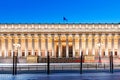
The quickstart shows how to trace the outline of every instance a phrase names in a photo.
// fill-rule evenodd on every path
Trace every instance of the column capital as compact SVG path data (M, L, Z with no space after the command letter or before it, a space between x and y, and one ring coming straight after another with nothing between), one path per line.
M88 34L87 36L92 36L92 34Z
M105 37L106 35L107 34L103 33L101 34L101 38L102 36Z
M73 35L78 36L80 35L77 33Z
M40 34L41 37L45 37L45 34Z
M21 34L20 39L25 39L25 35L23 34Z
M31 34L27 34L26 37L27 39L32 37Z
M26 36L24 34L20 34L22 36Z
M118 36L118 33L113 34L116 36Z
M112 36L112 33L109 33L108 36Z
M54 37L58 37L58 34L54 34Z
M99 36L98 32L97 34L96 32L95 36Z
M34 37L38 37L38 34L34 34Z
M80 36L86 36L86 34L84 33Z
M49 37L53 36L51 34L47 34L48 38Z

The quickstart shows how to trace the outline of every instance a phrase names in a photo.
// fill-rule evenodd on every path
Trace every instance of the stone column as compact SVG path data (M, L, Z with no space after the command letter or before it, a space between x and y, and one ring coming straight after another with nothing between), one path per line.
M20 47L18 47L18 57L21 57L22 56L21 49L21 40L22 39L18 38L18 44L20 44Z
M92 39L92 55L95 55L95 39L93 34Z
M66 57L69 57L69 44L68 39L68 35L66 35Z
M5 57L8 57L8 40L5 36Z
M73 57L75 57L75 35L71 36L73 37L72 43L73 47Z
M86 55L88 55L88 36L86 34Z
M81 35L79 35L79 54L81 57L82 48L82 44Z
M100 45L100 49L99 53L100 51L100 56L102 56L102 47L103 45L101 41L101 35L99 35L99 41Z
M48 38L46 34L45 36L45 57L47 57L48 51Z
M34 36L30 37L32 38L32 55L36 55L34 53Z
M0 58L2 55L2 47L1 36L0 39Z
M114 57L114 36L112 36L112 51Z
M59 53L58 51L58 57L61 57L61 35L58 35L59 38L58 43L58 49Z
M118 34L118 52L117 52L120 58L120 36Z
M105 55L108 56L108 45L107 34L105 37L105 47L106 51L105 49Z
M12 36L12 40L11 43L12 49L11 54L12 52L12 58L13 56L14 48L13 43L14 45L14 40Z
M25 41L25 57L28 56L28 38L26 36Z
M54 53L54 35L52 35L52 56L53 58L55 54Z
M38 39L38 52L39 54L37 55L41 57L41 36L39 36Z

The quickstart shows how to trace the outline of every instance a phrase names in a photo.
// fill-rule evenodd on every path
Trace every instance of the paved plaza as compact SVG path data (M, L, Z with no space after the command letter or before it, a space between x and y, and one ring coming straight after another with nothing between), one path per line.
M112 79L116 80L120 80L120 72L119 65L118 63L118 67L114 67L114 73L110 73L109 66L107 66L107 63L105 67L103 67L104 65L102 67L102 64L98 65L100 64L96 65L99 67L97 68L92 68L90 67L94 67L89 65L94 65L93 63L88 65L90 66L85 68L86 67L84 66L89 64L84 64L83 73L84 74L80 74L80 64L78 63L67 63L69 64L65 63L55 63L51 64L51 69L54 68L52 69L54 70L50 70L50 74L48 75L47 76L47 71L45 67L46 65L46 63L42 63L40 64L18 64L18 68L17 75L12 76L12 64L1 64L0 67L1 65L0 76L0 80L114 80ZM62 64L62 68L61 66ZM41 70L42 69L44 70Z
M83 74L73 73L58 73L56 74L49 74L51 75L43 74L19 74L15 76L14 76L10 74L1 74L0 76L0 80L120 80L120 73L113 73L115 74L107 73L87 73Z

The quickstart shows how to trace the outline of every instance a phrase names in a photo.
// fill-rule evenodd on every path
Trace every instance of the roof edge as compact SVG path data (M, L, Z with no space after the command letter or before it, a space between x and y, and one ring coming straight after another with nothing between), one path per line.
M1 24L120 24L120 23L0 23Z

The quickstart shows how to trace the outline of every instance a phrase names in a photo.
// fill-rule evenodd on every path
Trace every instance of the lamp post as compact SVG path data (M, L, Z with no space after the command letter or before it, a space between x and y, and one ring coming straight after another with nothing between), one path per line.
M103 44L102 43L98 43L97 45L99 48L99 63L101 63L101 48Z
M13 44L14 48L14 50L17 50L17 51L16 55L13 51L13 75L16 75L17 73L17 62L18 62L17 58L18 54L18 49L20 46L20 44Z

